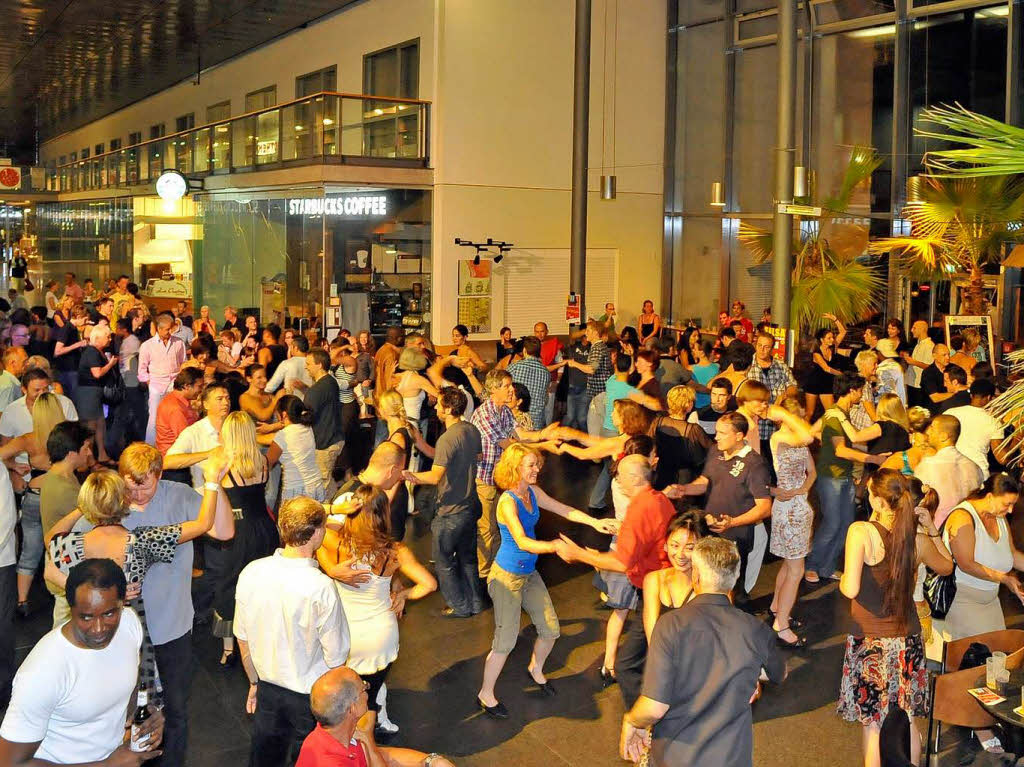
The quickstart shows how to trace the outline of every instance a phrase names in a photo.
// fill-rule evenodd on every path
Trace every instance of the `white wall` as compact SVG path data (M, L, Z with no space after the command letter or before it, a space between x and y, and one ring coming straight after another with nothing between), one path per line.
M109 146L110 139L119 138L126 144L129 133L139 131L149 140L149 127L164 121L167 133L174 133L176 117L194 112L196 125L206 124L206 107L230 99L232 115L243 114L246 93L276 84L278 104L295 99L295 78L333 65L337 65L338 91L357 94L363 91L363 55L419 37L420 42L420 98L433 99L433 32L435 0L372 0L350 6L327 18L242 56L203 72L198 85L187 81L145 99L88 125L45 142L40 148L43 163L100 143Z
M437 81L433 131L435 136L434 281L433 333L435 342L446 343L457 316L457 261L473 253L454 245L453 238L506 240L523 249L568 248L570 243L574 3L545 0L439 0ZM633 323L643 300L650 297L659 304L663 221L663 156L666 17L663 0L594 1L591 64L590 177L588 248L616 248L620 255L617 301L622 319ZM618 179L618 199L602 202L597 194L601 165L611 166L613 151ZM501 327L501 316L492 316L492 327Z

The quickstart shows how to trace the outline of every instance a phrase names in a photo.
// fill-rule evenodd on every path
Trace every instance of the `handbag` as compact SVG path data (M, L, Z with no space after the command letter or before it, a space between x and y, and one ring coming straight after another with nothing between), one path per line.
M125 398L125 384L118 365L114 365L108 372L102 388L102 403L111 406L116 406L122 403Z
M955 557L954 559L954 570L948 575L939 575L928 569L924 580L923 589L925 599L929 606L933 618L938 619L945 618L954 600L957 589L955 578ZM942 527L944 532L945 520Z

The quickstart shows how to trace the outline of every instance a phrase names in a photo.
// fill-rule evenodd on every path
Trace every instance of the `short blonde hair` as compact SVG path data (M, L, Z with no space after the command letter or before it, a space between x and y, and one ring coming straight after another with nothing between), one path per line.
M86 519L95 526L119 525L129 513L128 505L129 501L127 487L123 478L117 473L111 470L102 470L91 473L82 485L78 497L78 507Z
M668 412L671 417L679 419L685 418L693 408L695 403L695 394L694 390L687 386L678 385L671 388L666 396Z
M129 478L136 484L140 484L146 481L148 477L154 474L158 476L162 473L162 454L154 446L141 442L131 443L122 453L118 463L118 473L125 478Z
M738 404L742 405L748 402L754 401L759 402L771 402L771 392L769 388L759 381L751 379L746 379L741 384L737 390L735 396Z
M321 503L309 497L299 496L288 500L281 506L278 516L278 526L282 543L287 546L301 546L309 542L318 530L326 525L326 511Z
M515 442L504 450L494 469L494 480L496 485L503 490L510 490L518 484L521 478L521 469L524 459L529 455L535 455L542 466L543 458L540 452L534 448L523 443Z
M89 340L90 344L94 344L101 339L109 339L112 333L110 325L96 324L89 330Z
M856 368L861 374L873 364L878 363L878 353L872 350L861 350L856 356L854 360Z

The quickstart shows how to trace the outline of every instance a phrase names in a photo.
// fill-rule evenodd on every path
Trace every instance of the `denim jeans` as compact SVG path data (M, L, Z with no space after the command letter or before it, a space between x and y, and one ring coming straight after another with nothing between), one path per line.
M576 392L570 389L567 395L567 408L565 418L565 425L578 430L587 431L587 415L591 399L587 394L586 389Z
M440 590L448 606L461 615L480 611L484 605L483 592L478 575L476 514L473 508L437 516L431 522L432 535L432 557L435 562L435 570Z
M844 545L848 528L855 518L855 485L852 478L839 479L824 477L819 474L816 484L821 515L821 522L815 534L811 551L807 558L806 569L815 572L822 578L829 578L836 569L837 558Z
M610 473L611 459L604 459L602 463L602 469L593 487L589 500L589 507L596 509L604 509L607 505L607 496L610 489L612 479ZM602 429L601 436L603 438L616 436L617 432L613 430Z
M17 574L22 575L33 575L40 563L44 548L43 532L40 511L40 494L27 491L22 495L21 508L21 518L20 522L23 536L22 550L17 563Z

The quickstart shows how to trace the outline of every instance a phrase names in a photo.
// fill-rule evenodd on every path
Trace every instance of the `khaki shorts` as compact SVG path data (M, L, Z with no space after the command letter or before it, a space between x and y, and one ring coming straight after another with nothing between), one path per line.
M495 633L491 650L496 653L507 654L514 648L520 631L521 611L526 610L536 629L539 638L553 640L560 635L559 622L544 582L536 571L522 575L509 573L495 563L491 565L488 581L488 593L493 603L495 623Z

